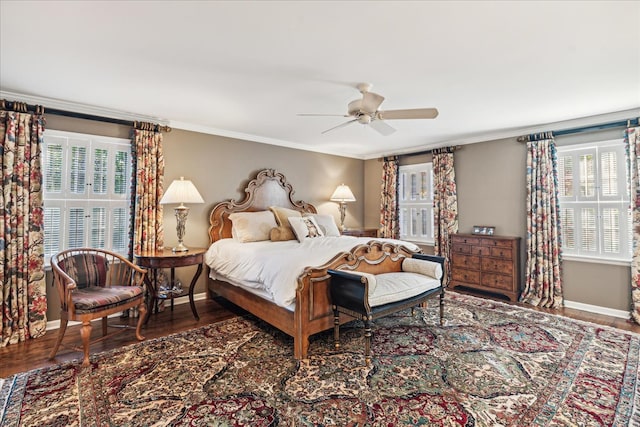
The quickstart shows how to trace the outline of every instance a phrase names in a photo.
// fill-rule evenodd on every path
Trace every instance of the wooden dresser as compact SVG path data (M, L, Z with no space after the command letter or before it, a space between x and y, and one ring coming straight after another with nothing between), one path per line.
M460 286L506 295L512 301L517 301L520 293L520 237L500 236L489 236L470 234L453 234L451 238L452 249L451 258L451 269L452 277L449 287L453 288Z

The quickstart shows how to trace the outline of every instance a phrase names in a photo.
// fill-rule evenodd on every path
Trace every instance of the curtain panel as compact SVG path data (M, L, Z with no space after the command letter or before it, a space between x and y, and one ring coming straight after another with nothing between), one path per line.
M163 195L164 159L162 144L162 133L154 130L140 129L134 129L132 133L132 158L134 159L132 191L132 209L133 221L132 246L133 254L158 250L164 246L163 219L163 208L159 202Z
M640 170L640 127L631 127L626 129L624 138L627 155L627 170L630 182L631 208L632 209L633 251L631 267L631 317L636 323L640 324Z
M383 159L383 164L381 190L381 202L380 225L380 237L398 239L400 235L399 224L399 213L397 197L398 189L398 179L399 163L397 157Z
M559 209L557 170L557 157L555 143L551 134L546 134L539 140L527 142L527 224L526 247L526 273L525 286L520 301L536 306L550 308L558 308L563 306L563 298L561 272L561 235Z
M35 114L0 110L0 153L2 176L2 190L0 196L0 285L2 292L0 299L2 311L1 336L1 347L44 335L46 331L46 313L47 307L44 265L44 245L42 191L41 149L43 143L44 119L39 113Z
M457 190L455 180L454 155L451 149L441 149L433 151L434 198L434 251L436 255L445 257L445 270L447 279L450 279L451 270L450 265L450 256L451 252L450 243L450 235L458 232L458 217Z

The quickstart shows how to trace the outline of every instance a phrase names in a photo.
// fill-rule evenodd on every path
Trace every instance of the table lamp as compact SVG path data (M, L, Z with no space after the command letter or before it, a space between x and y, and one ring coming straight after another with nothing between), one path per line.
M340 228L341 232L345 230L344 221L346 214L346 203L357 201L354 195L348 186L344 184L340 184L336 189L329 200L339 202L340 206L339 208L341 217Z
M177 229L178 245L171 249L175 252L179 252L188 251L188 248L183 244L183 240L185 232L186 221L188 214L189 208L183 204L200 203L204 203L203 199L194 185L191 180L185 180L183 176L179 179L172 182L160 201L160 204L180 204L174 209L177 222L176 231Z

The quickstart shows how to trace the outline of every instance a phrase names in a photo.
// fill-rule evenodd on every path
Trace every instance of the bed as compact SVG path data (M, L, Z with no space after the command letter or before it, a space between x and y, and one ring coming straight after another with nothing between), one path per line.
M419 252L419 248L411 243L385 239L375 239L343 236L321 239L307 239L303 241L239 243L232 233L232 215L252 212L257 213L266 211L275 206L309 215L317 214L316 208L311 204L293 199L294 190L283 174L271 169L263 169L246 185L244 199L240 201L228 200L216 204L210 214L209 236L211 245L205 257L208 270L208 289L211 296L220 296L276 327L294 338L294 358L299 359L307 358L310 336L334 327L333 309L330 302L328 269L375 273L400 271L402 259ZM236 256L244 261L243 268L237 268L230 273L224 267L233 260L231 254L234 248L247 249ZM273 247L276 253L275 257L286 262L283 267L259 267ZM262 277L257 282L278 282L259 285L246 276L241 280L232 273L239 270ZM315 254L317 250L311 243L304 245L311 240L320 247L335 243L338 249L331 255L326 247L321 248L322 255ZM352 319L346 316L340 318L340 324ZM287 290L270 292L266 289L281 289L282 285ZM298 245L294 252L285 252ZM308 253L301 249L314 250Z

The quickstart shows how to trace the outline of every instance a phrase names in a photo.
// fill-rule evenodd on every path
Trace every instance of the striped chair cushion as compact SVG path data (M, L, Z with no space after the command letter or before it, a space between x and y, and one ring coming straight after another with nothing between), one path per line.
M108 266L106 258L102 256L94 254L80 254L64 259L59 265L67 274L75 280L78 288L80 289L93 286L105 286Z
M91 286L76 290L72 293L72 297L75 307L76 314L89 313L99 311L109 308L118 306L138 297L143 293L143 287L137 286L113 286L107 287Z

